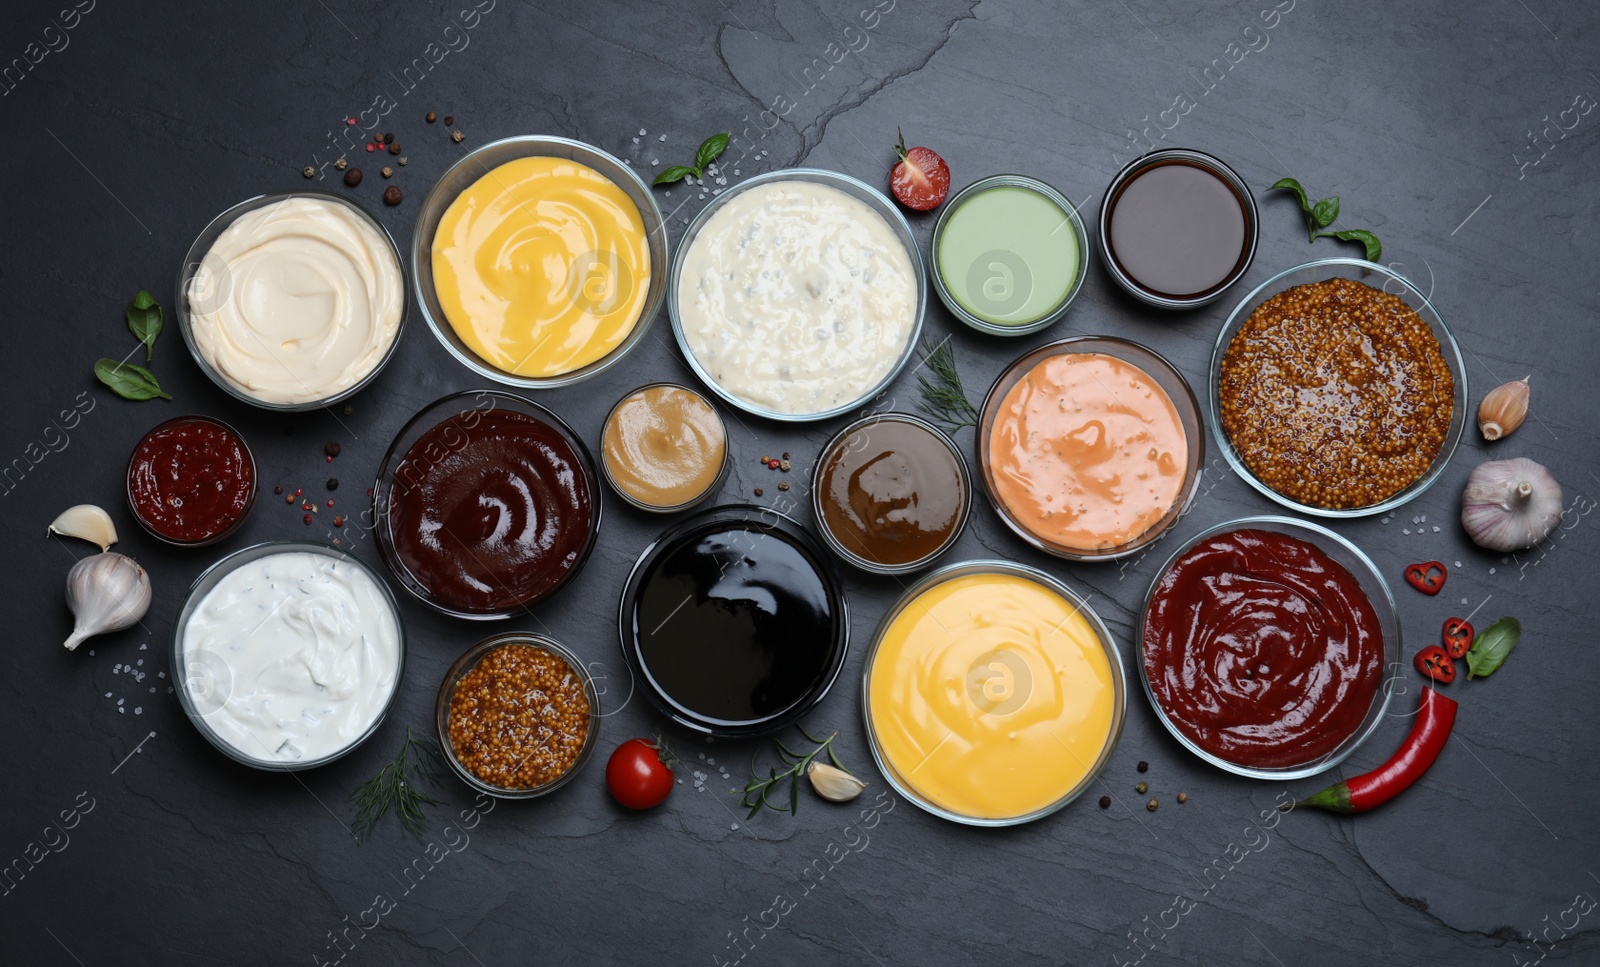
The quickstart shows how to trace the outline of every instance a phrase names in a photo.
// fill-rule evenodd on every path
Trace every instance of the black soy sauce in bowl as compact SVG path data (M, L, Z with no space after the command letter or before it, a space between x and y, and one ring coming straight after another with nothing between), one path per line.
M1258 234L1257 211L1248 187L1225 163L1205 153L1184 149L1164 149L1132 161L1112 181L1102 205L1100 217L1100 245L1108 270L1123 289L1147 304L1173 309L1196 308L1217 298L1246 272L1256 251Z
M819 545L797 522L768 509L742 505L719 507L697 514L670 529L643 551L625 587L619 612L619 632L625 657L641 691L662 714L691 729L721 736L745 736L769 733L790 724L821 701L841 670L848 646L848 619L842 586Z

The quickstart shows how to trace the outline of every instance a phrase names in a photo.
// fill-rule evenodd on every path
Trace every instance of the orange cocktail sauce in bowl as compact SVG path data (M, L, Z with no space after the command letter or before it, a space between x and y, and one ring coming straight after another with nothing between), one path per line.
M1012 528L1040 548L1067 557L1111 556L1171 522L1193 484L1198 453L1198 416L1190 417L1196 429L1191 433L1175 398L1150 371L1115 352L1046 350L1025 356L1000 379L986 404L979 448L985 482L998 511ZM1191 393L1181 400L1190 414L1196 411ZM1161 358L1139 349L1155 363L1167 366Z

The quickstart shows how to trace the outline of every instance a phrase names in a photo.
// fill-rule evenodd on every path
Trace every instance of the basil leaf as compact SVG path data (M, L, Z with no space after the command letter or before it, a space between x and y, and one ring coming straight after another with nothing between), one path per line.
M730 135L726 133L719 133L708 137L700 146L696 153L695 164L696 169L702 170L716 160L726 149L730 141Z
M1340 207L1340 199L1338 195L1318 201L1311 210L1311 217L1317 229L1327 228L1337 218Z
M695 169L683 166L672 166L662 171L651 183L656 186L674 183L683 179L688 176L696 174Z
M1303 209L1308 215L1312 212L1313 208L1301 184L1295 179L1286 177L1273 184L1268 190L1287 190L1293 192L1298 198Z
M1486 677L1499 668L1520 639L1521 625L1517 619L1503 616L1478 635L1466 656L1469 671L1468 679Z
M1376 262L1380 260L1382 252L1382 244L1376 235L1369 231L1361 229L1352 229L1335 232L1319 232L1315 237L1332 237L1345 241L1354 241L1361 242L1365 249L1365 257L1368 261Z
M103 358L94 363L94 372L99 380L125 399L141 401L159 397L170 401L172 397L163 391L153 375L147 370L134 364Z
M145 345L147 352L147 362L153 358L153 346L163 327L162 308L147 291L140 290L135 296L126 309L126 318L129 329Z

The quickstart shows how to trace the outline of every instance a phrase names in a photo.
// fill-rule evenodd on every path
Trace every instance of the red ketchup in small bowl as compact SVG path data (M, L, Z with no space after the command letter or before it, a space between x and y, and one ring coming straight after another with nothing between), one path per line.
M213 543L233 531L250 512L256 492L256 470L253 457L243 438L229 426L212 418L192 416L170 420L149 431L135 448L128 464L127 489L129 504L136 519L153 535L172 544L195 546Z

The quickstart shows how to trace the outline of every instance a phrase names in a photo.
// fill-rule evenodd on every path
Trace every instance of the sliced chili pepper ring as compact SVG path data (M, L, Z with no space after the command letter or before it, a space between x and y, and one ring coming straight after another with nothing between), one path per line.
M1444 564L1438 561L1427 561L1406 566L1404 577L1413 588L1428 595L1436 595L1443 587L1449 574Z
M1454 681L1456 676L1455 662L1447 652L1440 645L1430 645L1418 652L1414 658L1414 666L1418 672L1431 679L1443 684L1448 684Z
M1462 618L1450 617L1444 622L1442 630L1442 646L1451 658L1459 660L1466 655L1475 639L1475 631L1471 623Z

